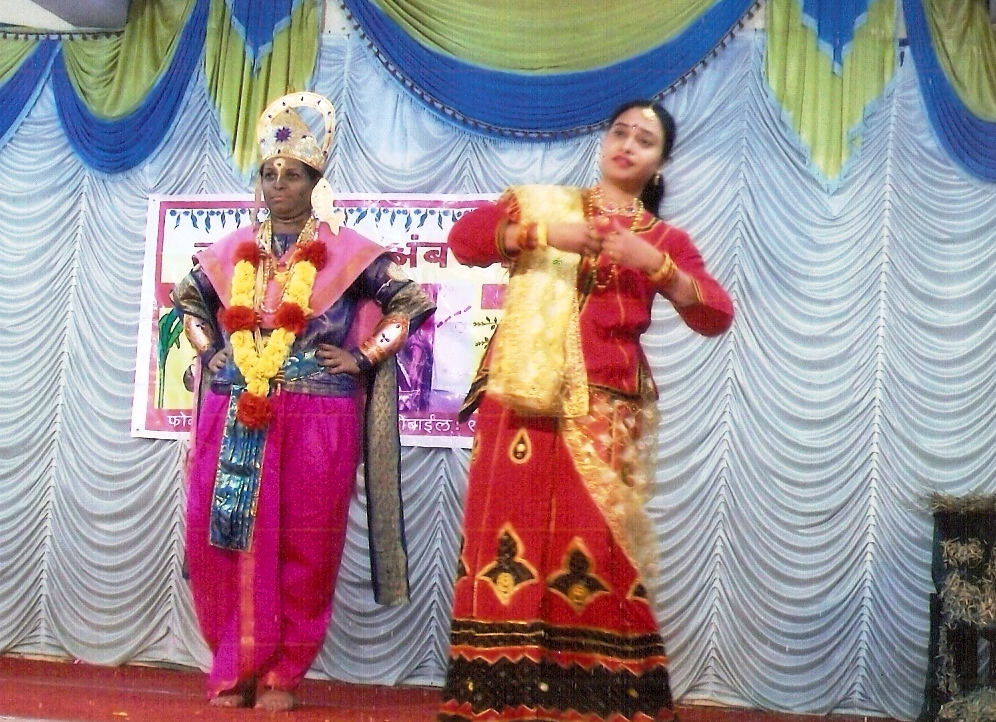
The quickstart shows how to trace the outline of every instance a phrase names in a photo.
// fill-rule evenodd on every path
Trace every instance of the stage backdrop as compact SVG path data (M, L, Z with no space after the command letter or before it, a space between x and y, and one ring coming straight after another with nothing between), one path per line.
M911 718L918 713L925 681L932 526L921 497L930 492L996 492L996 322L996 188L961 171L932 135L910 55L902 54L895 78L864 120L860 146L838 188L831 193L809 172L805 150L784 121L762 75L765 35L741 34L666 100L679 125L663 215L692 234L713 271L731 291L738 315L730 333L713 341L692 336L662 301L644 344L663 396L655 494L649 510L660 539L661 566L655 594L677 698L798 712L853 712ZM0 651L55 655L104 664L135 662L205 666L207 659L182 574L184 522L183 441L132 437L131 419L149 197L244 193L199 76L191 83L170 133L150 159L130 171L109 175L86 167L65 138L50 84L0 153L0 612ZM533 182L591 183L596 176L599 135L535 144L481 137L443 121L405 93L358 37L325 35L313 87L336 103L339 119L328 177L339 193L496 194L510 184ZM401 457L414 602L402 607L379 609L370 591L362 493L355 498L329 637L311 673L352 681L391 684L440 684L443 680L451 593L469 452L461 448L408 447Z
M407 275L420 284L437 303L437 312L410 337L399 354L399 393L401 442L409 446L471 447L475 421L458 422L457 413L500 316L507 271L504 267L472 268L460 265L449 253L446 235L458 217L481 202L479 197L411 194L376 197L352 194L338 197L336 206L344 212L345 225L383 246ZM174 285L190 271L192 255L242 226L253 223L253 198L246 196L156 197L151 198L148 217L132 420L132 435L153 438L186 439L192 424L192 395L184 383L184 377L195 354L182 332L182 322L169 297Z

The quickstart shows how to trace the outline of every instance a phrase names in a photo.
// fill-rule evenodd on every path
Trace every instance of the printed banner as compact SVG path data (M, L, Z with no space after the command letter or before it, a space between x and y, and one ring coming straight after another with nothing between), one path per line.
M456 218L488 199L478 196L451 196L405 195L379 196L342 194L335 203L346 213L346 225L386 248L411 279L419 283L436 300L437 310L410 338L399 355L400 429L402 444L412 446L470 447L475 419L460 424L455 416L501 314L501 302L508 271L499 265L486 268L462 267L449 253L446 237ZM245 196L163 196L150 198L132 420L132 436L159 438L184 438L193 426L193 394L187 389L195 353L183 335L181 319L171 305L170 294L174 285L189 272L194 254L235 230L252 222L253 199Z

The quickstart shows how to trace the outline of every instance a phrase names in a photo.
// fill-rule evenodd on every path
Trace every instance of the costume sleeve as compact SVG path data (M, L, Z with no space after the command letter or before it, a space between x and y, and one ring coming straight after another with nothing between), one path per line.
M435 304L417 283L406 278L400 268L385 254L374 260L363 272L357 280L360 285L361 295L373 299L381 309L383 317L369 337L360 343L359 347L352 352L361 370L365 372L399 350L410 334L416 330L435 309Z
M665 247L675 264L684 272L692 277L697 289L698 302L691 305L676 308L684 321L691 329L705 336L715 336L728 330L732 323L734 312L732 301L728 293L706 269L705 264L699 252L686 232L671 226L664 238Z
M487 203L464 214L454 225L449 232L448 241L449 248L460 263L464 265L485 267L497 263L505 263L510 259L505 255L502 243L505 227L510 223L518 222L519 214L518 206L512 193L506 193L497 202Z
M195 266L188 274L175 285L171 293L171 298L175 309L182 317L185 333L192 346L205 361L223 348L224 340L217 321L217 314L221 305L218 296L210 282L199 266Z

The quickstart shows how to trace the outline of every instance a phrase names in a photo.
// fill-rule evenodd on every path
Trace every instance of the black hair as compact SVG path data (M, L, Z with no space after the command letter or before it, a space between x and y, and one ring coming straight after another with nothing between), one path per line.
M629 101L619 106L609 119L609 125L615 122L620 115L633 108L648 108L653 111L660 123L663 131L663 145L661 155L661 162L668 160L676 138L676 125L672 115L658 103L652 100L641 99ZM655 215L658 215L659 207L665 192L665 184L661 173L656 173L647 183L641 191L640 200L646 209Z

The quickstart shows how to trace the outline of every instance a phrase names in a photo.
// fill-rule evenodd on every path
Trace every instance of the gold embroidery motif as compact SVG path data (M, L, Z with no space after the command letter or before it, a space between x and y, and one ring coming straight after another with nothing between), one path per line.
M457 568L455 576L455 583L469 576L468 569L464 555L465 543L466 539L462 534L461 536L460 551L457 562Z
M577 614L582 614L584 610L597 596L608 593L608 587L598 576L592 573L593 563L591 555L580 538L574 537L564 557L562 565L564 570L550 577L548 581L549 588L562 597L570 604Z
M526 429L522 426L517 433L510 444L508 453L511 461L516 464L523 464L528 463L532 452L531 440Z
M398 264L391 262L388 266L386 273L393 281L403 282L409 280L409 278L403 269Z
M589 416L574 419L566 418L561 421L561 436L570 450L575 467L612 533L613 538L634 565L641 580L656 578L656 536L645 508L651 476L648 472L656 431L656 407L652 402L640 403L614 398L600 389L592 388Z
M507 606L519 587L535 582L537 577L535 569L521 556L523 544L511 525L507 524L502 527L498 539L496 561L487 566L477 577L488 582L503 605Z

